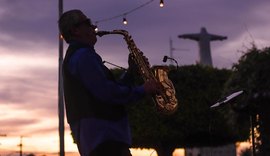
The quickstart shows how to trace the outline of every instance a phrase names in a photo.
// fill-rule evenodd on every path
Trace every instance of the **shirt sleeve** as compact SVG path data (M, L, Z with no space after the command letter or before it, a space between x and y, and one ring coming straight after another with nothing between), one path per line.
M101 101L108 104L125 104L132 103L137 101L143 97L145 92L143 86L130 87L116 82L107 78L105 73L102 61L98 55L93 51L88 52L90 50L85 48L83 49L79 49L71 58L69 64L69 69L74 76L86 87L91 94Z

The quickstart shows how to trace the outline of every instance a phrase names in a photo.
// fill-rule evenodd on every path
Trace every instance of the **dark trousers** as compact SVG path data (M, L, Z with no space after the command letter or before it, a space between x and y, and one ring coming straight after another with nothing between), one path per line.
M96 148L95 148L93 152L90 153L90 156L132 156L130 152L129 147L127 144L119 142L113 141L108 141L101 144Z

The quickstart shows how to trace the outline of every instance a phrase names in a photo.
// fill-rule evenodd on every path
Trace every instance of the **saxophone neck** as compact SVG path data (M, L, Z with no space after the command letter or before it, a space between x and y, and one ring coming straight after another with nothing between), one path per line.
M111 32L109 31L99 31L95 33L97 34L96 35L100 37L104 36L105 35L111 34Z
M115 30L111 31L100 31L96 32L96 35L100 37L101 37L105 35L114 34L119 34L125 36L129 36L129 35L128 31L124 30Z

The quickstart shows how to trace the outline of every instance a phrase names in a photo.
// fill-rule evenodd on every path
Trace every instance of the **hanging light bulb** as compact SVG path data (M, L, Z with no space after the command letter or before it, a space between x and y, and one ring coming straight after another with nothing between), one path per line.
M97 26L96 26L94 30L96 31L94 32L98 32L98 30L99 30Z
M98 27L96 27L95 30L95 32L98 32Z
M160 8L164 7L164 3L163 0L160 0Z
M94 28L95 32L98 32L98 25L97 27L98 22L95 22L95 30Z
M123 17L123 24L125 25L129 24L128 23L126 19L126 17Z

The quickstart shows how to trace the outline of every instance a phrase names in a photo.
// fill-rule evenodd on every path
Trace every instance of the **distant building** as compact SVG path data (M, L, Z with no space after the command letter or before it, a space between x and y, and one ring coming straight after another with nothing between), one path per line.
M230 145L221 146L217 147L210 147L194 148L189 148L185 149L185 156L236 156L236 146L234 144L230 144Z
M199 63L205 65L213 66L211 54L210 43L212 41L219 40L221 41L227 39L227 37L226 36L222 36L213 34L209 34L206 29L207 28L202 27L200 33L192 34L183 34L178 36L179 38L188 39L194 40L198 42L199 46L199 54L200 58Z

